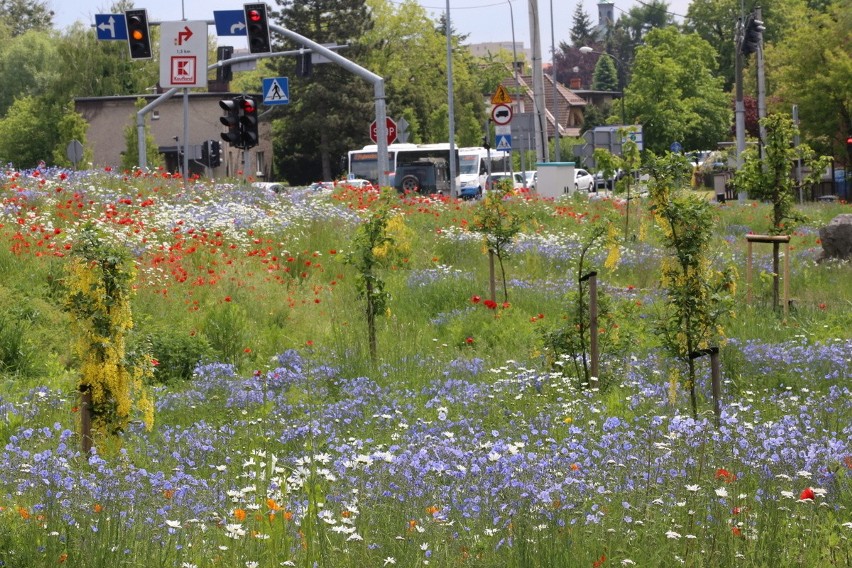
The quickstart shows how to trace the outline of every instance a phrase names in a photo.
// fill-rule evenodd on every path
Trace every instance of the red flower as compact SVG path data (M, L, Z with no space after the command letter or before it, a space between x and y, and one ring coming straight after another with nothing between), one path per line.
M606 555L602 554L600 558L598 560L594 561L593 562L593 568L598 568L603 565L606 560Z
M716 472L714 478L717 479L723 479L725 482L730 483L736 480L736 475L727 471L727 470L723 468L719 468Z
M810 487L806 487L801 493L799 499L802 500L809 500L813 501L815 497L815 495L814 490Z
M230 296L226 296L224 299L225 302L231 302L231 298Z
M478 295L474 295L473 297L472 295L471 301L475 304L479 303L481 301L481 297Z
M485 299L484 304L488 309L496 309L497 305L496 301L490 300L486 300Z
M465 340L466 343L469 344L469 345L474 343L474 339L471 337L467 337Z
M510 303L508 302L503 302L502 304L502 308L506 309L510 308Z
M820 310L825 310L827 306L826 303L820 303L818 307L819 307Z

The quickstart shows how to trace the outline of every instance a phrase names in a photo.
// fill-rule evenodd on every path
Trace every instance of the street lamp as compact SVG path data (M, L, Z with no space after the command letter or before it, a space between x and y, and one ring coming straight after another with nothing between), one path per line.
M627 126L624 102L624 64L620 59L609 53L597 51L587 45L579 48L580 53L594 53L600 55L604 55L608 56L614 60L618 68L618 75L619 89L621 93L621 114L622 124Z
M551 73L554 107L553 111L554 117L554 162L561 162L560 134L559 117L559 104L557 83L556 60L556 50L554 30L553 1L550 0L551 26L552 45L551 54L552 58L551 63Z

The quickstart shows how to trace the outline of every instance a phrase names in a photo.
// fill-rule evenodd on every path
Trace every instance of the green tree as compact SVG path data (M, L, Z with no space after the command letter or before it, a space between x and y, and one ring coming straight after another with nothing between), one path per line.
M366 81L335 64L314 65L311 76L306 78L294 76L292 59L285 59L278 67L279 74L291 77L291 91L299 93L286 108L273 111L274 122L276 171L285 172L290 183L305 183L319 179L332 179L342 170L341 161L349 150L368 142L368 128L375 115L373 89ZM366 47L363 38L372 26L372 19L364 0L319 0L311 2L288 0L276 0L280 10L277 14L279 24L318 43L345 44L349 46L343 54L348 59L358 62L363 62ZM276 43L275 50L297 49L301 47L287 40L283 44Z
M51 92L63 72L58 56L55 32L49 31L30 30L13 38L0 52L0 76L4 77L0 84L0 115L5 114L12 105L16 98L28 96L43 96Z
M27 96L16 100L0 123L0 163L10 163L19 168L35 167L42 160L47 162L52 160L54 149L57 143L56 128L46 128L45 125L55 124L59 117L51 107L45 105L41 99L35 97Z
M718 141L729 138L732 115L729 96L724 92L721 78L715 76L715 55L707 42L694 34L681 34L673 27L652 30L645 37L645 43L637 52L631 83L626 89L625 100L627 119L643 124L644 148L656 152L665 152L674 141L678 141L687 149L715 147Z
M592 90L611 91L619 90L618 70L611 57L604 56L600 56L594 70L592 85Z
M669 9L669 3L659 0L653 0L649 2L644 2L632 7L629 11L618 18L605 41L606 47L605 51L613 54L626 64L626 72L630 67L638 47L643 44L646 36L652 31L667 27L676 27L673 16ZM628 84L628 77L624 77L624 82Z
M70 167L74 164L67 158L67 146L73 140L79 141L83 146L84 150L81 162L77 164L77 168L85 168L87 164L91 164L93 157L93 150L86 143L86 133L88 128L88 124L81 114L77 113L73 108L73 104L69 104L57 124L57 144L53 152L53 163L60 166Z
M30 30L48 31L52 26L53 11L49 9L46 0L0 0L0 22L8 28L14 36L22 35Z
M584 9L582 3L578 2L573 15L573 23L570 31L570 35L572 46L578 48L584 46L592 45L595 41L595 34L593 24L588 14Z
M389 114L407 117L412 142L447 142L448 131L446 38L441 24L436 27L424 9L416 2L407 2L398 6L386 0L368 0L375 19L374 27L364 38L365 43L373 47L364 60L365 66L385 78ZM492 94L498 83L496 77L506 78L512 76L511 67L501 64L510 62L512 58L503 56L484 61L473 57L468 50L460 47L460 37L453 36L453 71L456 142L461 145L479 145L482 134L481 126L486 119L484 96Z
M793 104L798 105L802 135L817 152L843 157L849 167L845 144L846 138L852 131L852 53L849 46L852 39L852 13L846 3L835 1L822 13L810 10L806 16L795 21L784 36L766 49L768 83L774 86L770 106L780 112L787 112Z
M521 229L524 220L508 203L509 196L512 191L512 184L510 180L503 180L494 184L477 207L472 225L473 230L483 235L487 249L498 261L501 273L504 303L508 301L508 294L505 265L504 261L508 253L507 249ZM494 283L492 279L491 287L494 292Z

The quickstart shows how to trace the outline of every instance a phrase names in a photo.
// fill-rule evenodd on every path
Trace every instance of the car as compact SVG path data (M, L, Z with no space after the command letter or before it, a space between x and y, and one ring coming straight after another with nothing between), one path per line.
M357 189L369 189L373 187L373 184L368 180L355 178L357 179L349 179L341 181L336 185L341 186L345 186Z
M526 187L531 190L535 190L537 178L537 171L534 170L530 171L525 171L525 177Z
M253 182L252 186L256 188L271 191L275 193L279 193L285 190L285 188L283 184L275 182Z
M593 191L605 190L609 190L611 191L615 189L615 184L624 177L625 173L621 168L614 173L612 177L604 178L604 172L600 171L594 174L595 183Z
M575 190L578 191L582 190L588 192L593 191L595 186L595 177L587 171L583 169L579 169L575 169L574 182Z
M316 191L327 190L334 190L334 182L328 181L324 181L322 182L315 182L308 186L308 189Z
M513 173L509 172L492 172L488 186L489 188L493 187L494 183L504 180L513 180L512 189L522 189L526 186L523 175L517 172Z

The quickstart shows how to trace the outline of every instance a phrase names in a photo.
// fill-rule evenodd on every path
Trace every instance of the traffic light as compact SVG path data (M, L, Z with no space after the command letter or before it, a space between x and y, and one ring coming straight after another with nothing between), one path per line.
M225 65L216 68L216 79L220 82L230 82L233 78L233 71L231 65ZM233 46L219 46L217 49L217 61L226 61L232 58L234 49Z
M756 19L752 13L747 18L744 28L741 50L743 54L747 56L756 52L761 45L762 41L762 34L765 29L763 21Z
M305 78L310 77L312 73L312 53L300 53L296 59L296 67L297 65L296 76Z
M214 168L221 166L221 145L219 141L215 140L209 140L209 167Z
M240 117L243 148L248 149L257 146L259 139L258 125L257 104L253 97L249 96L243 96L240 100L241 109L242 111Z
M151 40L146 9L125 10L125 16L127 32L127 38L131 59L152 59Z
M267 16L267 8L266 4L260 3L255 4L244 4L244 14L246 19L248 42L250 53L267 53L271 52L270 37Z
M225 115L219 118L222 124L228 127L228 132L221 134L222 139L227 142L233 147L238 148L244 148L243 144L240 117L241 108L240 105L242 97L233 97L235 98L220 100L219 103L220 107L225 111Z

